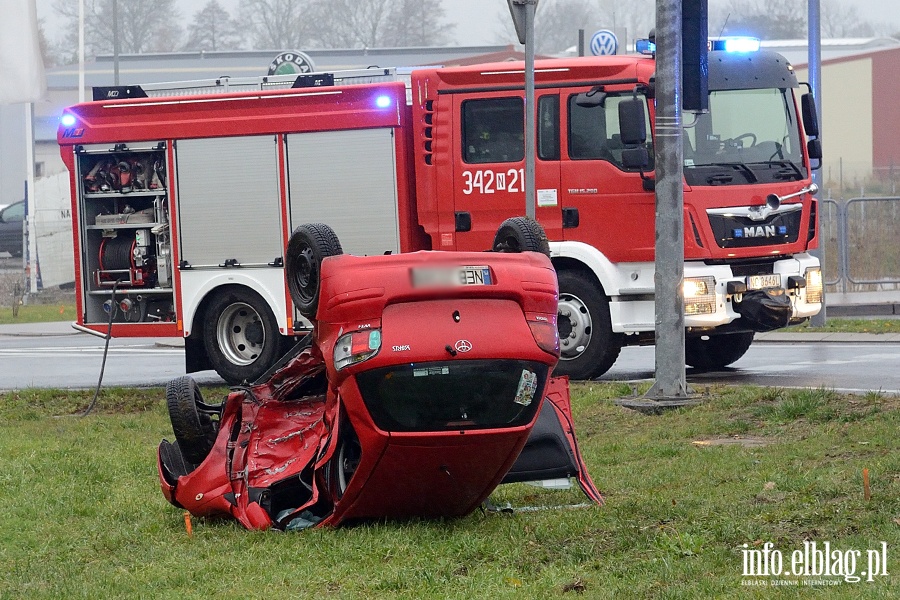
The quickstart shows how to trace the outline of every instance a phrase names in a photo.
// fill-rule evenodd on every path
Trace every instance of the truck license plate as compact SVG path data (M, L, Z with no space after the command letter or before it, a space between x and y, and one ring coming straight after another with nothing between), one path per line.
M416 268L412 270L412 287L446 287L476 285L492 285L491 270L486 266L462 266L458 267L442 268L430 267Z
M767 274L765 275L760 275L748 276L746 283L748 289L761 289L777 287L781 287L781 274Z

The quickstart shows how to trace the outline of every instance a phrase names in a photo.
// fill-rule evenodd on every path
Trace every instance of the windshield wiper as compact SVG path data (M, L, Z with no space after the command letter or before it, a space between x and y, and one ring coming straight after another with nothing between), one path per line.
M748 163L754 166L754 164L765 165L769 167L777 166L782 168L774 174L775 179L791 179L795 178L799 179L803 179L803 174L799 167L791 160L784 159L774 160L770 159L770 160L762 162Z
M702 165L694 165L697 166L708 166L731 167L745 174L750 183L757 183L759 180L755 173L745 164L741 162L715 162L711 163L705 163Z

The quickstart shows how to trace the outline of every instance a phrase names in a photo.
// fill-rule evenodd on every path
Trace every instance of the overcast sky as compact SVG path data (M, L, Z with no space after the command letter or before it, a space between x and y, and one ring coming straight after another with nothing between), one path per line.
M445 0L443 3L448 21L456 24L455 33L457 45L480 45L497 43L497 32L502 29L501 19L510 19L506 0ZM856 6L862 18L876 24L882 24L886 21L896 25L895 29L900 29L900 13L897 9L897 0L841 0L847 5ZM59 25L53 14L54 0L37 0L38 16L44 18L47 24L48 35L52 38L56 38L56 29ZM175 0L184 22L189 22L194 13L204 5L207 0ZM234 14L238 11L239 0L220 0L221 4ZM726 0L710 0L711 6L726 4ZM593 26L601 27L609 24L586 24L587 29ZM896 7L885 15L886 8L891 5Z

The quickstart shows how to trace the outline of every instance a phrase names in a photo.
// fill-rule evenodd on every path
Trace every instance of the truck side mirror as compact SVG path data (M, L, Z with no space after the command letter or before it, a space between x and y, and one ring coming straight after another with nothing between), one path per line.
M821 141L818 139L812 139L807 142L807 147L808 155L810 159L817 159L821 160L823 155Z
M646 141L647 135L645 121L644 102L637 98L632 98L634 99L621 101L618 106L619 127L620 131L621 141L625 146L643 145Z
M649 154L647 148L644 146L640 146L636 148L630 148L622 150L621 160L624 167L630 170L645 170L649 165Z
M815 100L810 93L806 93L801 98L801 106L804 129L807 136L812 137L817 137L820 133Z
M576 105L583 108L591 108L604 106L607 95L603 90L601 86L596 86L587 92L577 94L575 98Z

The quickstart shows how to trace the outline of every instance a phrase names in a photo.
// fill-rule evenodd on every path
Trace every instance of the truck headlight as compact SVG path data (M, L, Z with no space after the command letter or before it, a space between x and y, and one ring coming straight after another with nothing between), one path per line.
M712 276L703 277L688 278L683 281L683 290L686 315L709 314L714 313L716 309L715 280Z
M823 298L823 279L821 269L820 267L807 269L805 273L806 285L806 299L808 303L821 303Z
M371 358L377 354L381 346L381 331L376 329L348 333L340 337L337 341L334 348L334 362L336 370L340 370L347 366L360 363Z

